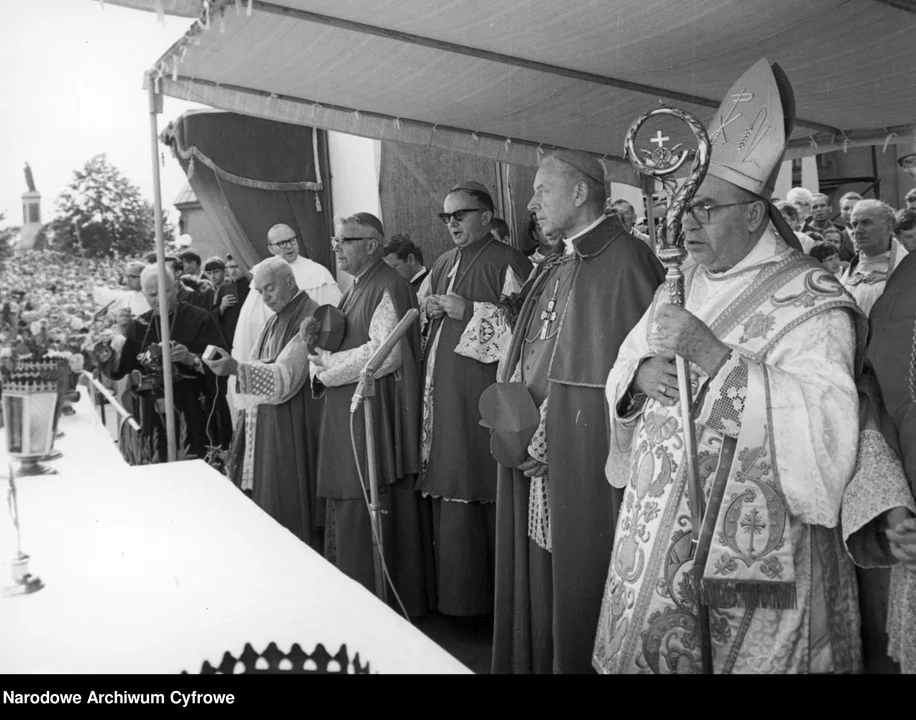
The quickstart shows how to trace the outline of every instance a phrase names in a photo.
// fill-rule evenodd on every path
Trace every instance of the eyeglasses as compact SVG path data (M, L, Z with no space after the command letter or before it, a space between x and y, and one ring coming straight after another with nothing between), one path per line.
M286 240L280 241L272 244L273 247L279 247L285 249L289 248L296 244L296 238L291 238Z
M745 205L752 204L758 200L748 201L724 204L717 204L708 202L704 203L696 203L688 207L688 213L701 225L708 225L712 223L711 215L713 210Z
M471 213L484 211L482 208L470 208L468 209L462 209L455 211L452 213L439 213L438 216L444 224L450 224L452 217L459 223L463 221L465 217Z
M332 248L335 248L342 244L364 240L371 240L377 238L371 237L332 237L331 242Z

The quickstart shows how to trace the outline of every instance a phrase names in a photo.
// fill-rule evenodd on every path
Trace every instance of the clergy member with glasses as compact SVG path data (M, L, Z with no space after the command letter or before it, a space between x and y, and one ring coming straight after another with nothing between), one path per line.
M295 231L288 225L281 223L271 227L267 234L268 252L290 264L295 277L297 286L320 306L327 304L338 306L341 296L340 290L330 271L322 265L300 255L299 239ZM232 357L240 363L253 359L251 355L261 331L274 313L265 303L260 294L251 292L245 299L238 318L232 343ZM235 420L234 384L230 383L228 388L230 406Z
M299 240L294 230L288 225L280 223L269 229L267 236L268 252L274 256L279 257L289 263L293 270L297 285L301 289L320 306L327 304L338 306L341 296L340 290L334 278L328 269L318 263L301 256ZM238 362L244 362L250 359L250 354L257 338L267 321L273 314L258 293L249 293L242 307L236 327L232 355Z
M423 414L419 489L432 499L439 607L442 614L465 617L493 614L494 582L497 464L490 451L490 432L480 424L479 400L483 392L496 381L498 360L512 333L506 299L521 290L533 266L521 252L491 235L494 205L488 189L474 180L455 184L444 199L444 212L439 214L455 247L438 258L430 273L430 294L420 306L430 327L424 360Z
M372 591L375 587L373 544L365 484L369 479L366 452L366 429L363 408L351 414L351 403L363 368L408 311L418 305L410 282L384 262L384 232L380 220L367 212L340 219L332 244L339 269L355 277L339 305L346 319L344 336L336 353L318 348L311 358L314 396L325 396L318 451L318 496L327 500L325 557L340 570ZM420 344L418 323L414 322L382 363L375 377L374 417L377 473L385 561L390 579L408 615L415 617L435 609L434 578L429 507L414 488L419 467L420 409ZM399 605L389 588L388 599L395 608Z

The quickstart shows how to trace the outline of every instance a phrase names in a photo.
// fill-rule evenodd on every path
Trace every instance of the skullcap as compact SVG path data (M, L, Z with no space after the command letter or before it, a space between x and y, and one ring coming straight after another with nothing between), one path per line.
M561 149L549 153L544 159L553 158L567 165L572 167L598 183L604 185L605 179L603 168L596 158L585 152Z
M481 193L487 196L492 201L492 196L487 188L481 183L474 181L462 181L450 189L449 194L453 192L461 191Z
M380 236L384 236L383 226L380 220L376 216L365 212L355 213L353 217L357 218L362 223L369 225L375 229Z

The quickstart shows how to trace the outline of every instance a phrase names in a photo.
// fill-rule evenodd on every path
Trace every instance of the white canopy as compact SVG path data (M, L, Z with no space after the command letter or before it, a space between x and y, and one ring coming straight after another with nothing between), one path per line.
M154 65L154 78L163 94L237 112L375 138L439 147L511 163L535 165L539 150L557 146L586 150L603 157L611 180L636 184L634 174L622 157L625 131L637 116L663 102L690 111L707 124L733 80L761 57L781 65L794 86L798 118L787 158L859 145L913 143L916 118L916 75L913 58L916 3L899 0L772 0L756 3L732 0L581 0L563 2L536 0L466 0L430 3L426 0L213 0L108 0L118 4L200 18Z

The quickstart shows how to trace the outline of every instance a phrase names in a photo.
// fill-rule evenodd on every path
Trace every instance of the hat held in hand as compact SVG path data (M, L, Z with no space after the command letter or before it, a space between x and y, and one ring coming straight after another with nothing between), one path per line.
M482 418L481 425L491 429L490 449L493 456L501 465L508 467L517 467L528 458L528 446L538 426L540 417L538 409L524 383L518 382L503 382L493 384L482 393L479 402L479 408Z
M320 325L315 343L315 347L331 352L337 352L342 342L345 328L345 317L339 309L332 305L327 304L319 307L314 313L314 317Z

